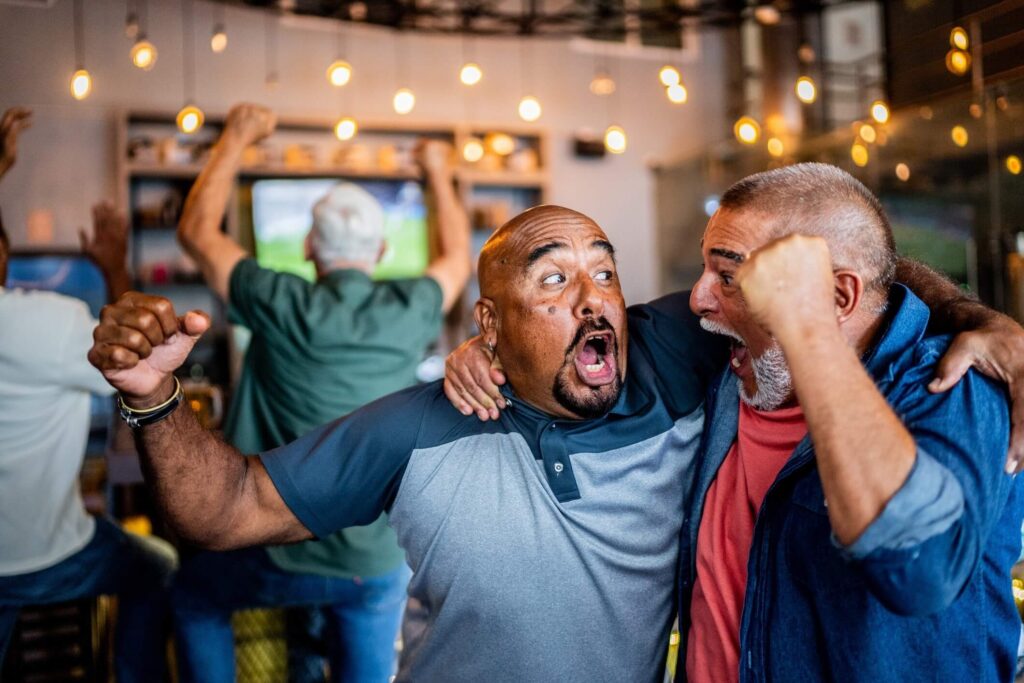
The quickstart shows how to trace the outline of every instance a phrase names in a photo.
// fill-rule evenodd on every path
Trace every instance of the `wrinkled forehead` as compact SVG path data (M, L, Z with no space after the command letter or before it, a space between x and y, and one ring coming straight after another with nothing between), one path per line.
M708 222L703 235L701 246L705 257L726 252L732 254L745 255L767 243L776 228L778 218L759 211L741 209L737 210L719 209Z
M507 260L520 268L527 268L537 260L538 252L550 253L561 248L572 250L583 248L592 248L609 251L610 243L604 231L593 221L585 216L571 212L547 212L524 219L508 236L505 246Z

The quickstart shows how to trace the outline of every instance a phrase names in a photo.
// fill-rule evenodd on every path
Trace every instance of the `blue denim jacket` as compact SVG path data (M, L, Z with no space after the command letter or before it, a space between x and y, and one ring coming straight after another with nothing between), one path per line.
M952 391L931 395L926 387L950 338L925 335L930 311L907 289L897 284L892 290L887 326L864 363L882 393L911 432L917 445L917 460L906 482L862 536L849 547L841 547L833 537L810 437L800 443L770 489L760 509L748 563L748 579L740 635L740 681L950 681L963 682L1012 681L1021 622L1012 599L1009 570L1021 551L1020 523L1024 509L1021 483L1002 472L1009 431L1008 403L1002 387L971 371ZM702 458L683 531L680 560L680 656L677 680L685 680L685 659L698 532L706 494L737 435L739 401L735 377L728 370L710 389Z

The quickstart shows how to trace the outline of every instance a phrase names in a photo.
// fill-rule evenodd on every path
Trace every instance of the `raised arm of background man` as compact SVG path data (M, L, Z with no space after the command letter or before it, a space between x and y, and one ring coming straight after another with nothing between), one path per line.
M276 124L276 116L268 109L256 105L240 104L232 108L228 115L223 132L211 152L210 158L191 189L184 206L178 229L178 238L185 251L198 263L208 285L224 300L228 299L230 276L233 269L248 253L230 236L222 232L220 228L245 148L272 134Z
M17 143L19 134L26 129L31 126L31 110L21 107L14 107L5 111L0 119L0 179L4 176L14 164L17 158Z
M113 302L131 288L131 281L126 263L127 247L127 223L123 215L118 212L110 202L103 201L93 206L93 230L91 238L83 229L79 230L80 243L83 254L95 263L100 270L107 284L108 301Z
M433 278L440 286L443 294L442 307L446 313L451 309L465 286L471 272L470 231L468 216L456 193L454 183L450 145L432 140L424 140L416 147L416 159L423 171L427 194L429 221L431 233L431 258L425 274Z
M179 408L163 421L133 431L148 483L169 524L183 537L199 546L216 549L304 540L313 537L283 502L259 458L248 458L200 426L191 410ZM141 410L162 404L174 394L173 374L211 323L207 315L192 311L178 319L169 300L131 291L103 309L88 356L129 407Z

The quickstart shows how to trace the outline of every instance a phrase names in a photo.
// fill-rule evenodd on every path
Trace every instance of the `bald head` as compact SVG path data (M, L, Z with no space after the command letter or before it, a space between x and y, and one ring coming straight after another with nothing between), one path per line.
M481 295L492 299L499 295L507 284L525 271L532 261L553 247L554 243L537 244L538 239L548 235L553 237L583 229L595 231L599 234L598 242L603 242L602 247L613 253L613 248L596 222L584 214L564 207L552 205L541 205L529 209L517 215L496 230L484 245L479 258L478 269Z
M877 305L883 305L894 279L897 259L891 228L887 217L878 199L861 183L848 173L834 166L820 163L800 163L748 176L731 187L721 198L720 206L722 210L752 212L763 216L766 229L766 241L792 234L820 236L827 241L835 267L857 271L865 283L866 291Z

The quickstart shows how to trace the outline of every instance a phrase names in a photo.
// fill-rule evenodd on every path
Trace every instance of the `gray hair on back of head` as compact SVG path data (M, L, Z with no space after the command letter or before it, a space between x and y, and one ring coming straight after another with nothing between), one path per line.
M828 243L834 267L854 270L864 279L866 292L875 311L884 310L888 292L895 279L897 257L891 226L880 202L860 181L838 167L822 163L800 163L751 175L734 184L720 199L720 208L726 210L749 210L764 214L771 225L768 240L792 234L820 236Z
M373 264L377 261L384 238L384 212L378 200L364 189L352 183L341 182L313 206L313 222L311 231L313 256L318 262L325 265L338 261L344 261Z

